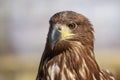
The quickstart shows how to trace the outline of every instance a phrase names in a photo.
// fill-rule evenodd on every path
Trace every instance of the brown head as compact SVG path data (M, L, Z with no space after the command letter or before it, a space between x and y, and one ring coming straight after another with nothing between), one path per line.
M64 11L62 12L56 13L56 14L52 16L49 22L50 22L50 29L49 29L47 41L45 49L43 54L42 57L39 69L39 74L38 72L37 80L43 80L50 79L59 80L57 79L63 80L63 75L64 77L64 79L69 80L88 80L86 79L93 80L113 80L111 76L105 72L101 72L98 65L96 61L93 53L94 43L94 38L93 29L91 24L88 19L84 16L78 13L71 11Z
M88 47L93 50L93 43L94 39L93 30L92 26L88 19L84 16L78 13L71 11L62 11L64 12L59 12L52 16L50 19L49 24L50 22L50 27L48 35L48 40L50 44L48 45L51 45L51 49L58 48L56 47L61 47L62 51L63 50L67 48L70 47L70 43L74 42L72 41L77 41L81 43L84 46Z

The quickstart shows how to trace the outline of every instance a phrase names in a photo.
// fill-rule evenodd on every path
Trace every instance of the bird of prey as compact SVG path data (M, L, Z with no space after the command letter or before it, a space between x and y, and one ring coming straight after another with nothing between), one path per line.
M91 23L90 22L84 15L77 13L73 11L63 11L55 14L50 18L49 23L50 25L48 35L46 42L45 50L44 50L39 67L37 78L36 80L115 80L113 76L110 72L103 70L100 69L95 59L94 52L94 30Z

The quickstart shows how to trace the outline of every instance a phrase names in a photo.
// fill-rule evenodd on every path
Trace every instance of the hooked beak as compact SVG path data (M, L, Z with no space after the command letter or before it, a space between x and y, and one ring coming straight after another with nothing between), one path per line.
M50 42L52 51L54 47L56 43L56 42L67 39L74 35L75 34L71 33L71 31L66 25L56 24L53 28L50 34L50 40L49 38Z
M53 49L56 42L60 40L60 35L61 35L59 31L55 28L53 28L53 29L50 36L50 40L51 48Z

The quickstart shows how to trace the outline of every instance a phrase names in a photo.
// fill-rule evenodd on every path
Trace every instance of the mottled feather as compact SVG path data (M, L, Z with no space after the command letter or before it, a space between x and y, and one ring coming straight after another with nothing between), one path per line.
M71 11L64 11L57 13L51 17L49 22L50 24L50 26L46 43L46 46L42 56L40 64L38 73L37 78L36 80L115 80L112 74L106 71L100 70L100 69L95 59L94 52L94 36L93 32L94 32L93 28L89 20L84 16L78 13ZM56 42L53 49L52 49L50 44L51 44L49 39L50 39L51 35L50 37L51 32L53 29L55 24L60 24L68 26L73 23L75 23L77 26L78 27L73 30L71 30L71 33L75 34L75 35L68 39L63 40Z

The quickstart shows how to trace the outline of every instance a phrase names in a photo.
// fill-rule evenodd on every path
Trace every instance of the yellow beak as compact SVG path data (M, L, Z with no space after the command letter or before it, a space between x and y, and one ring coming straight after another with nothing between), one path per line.
M72 34L70 29L66 26L60 26L63 28L59 31L61 34L60 40L64 40L69 38L73 35L75 34Z

